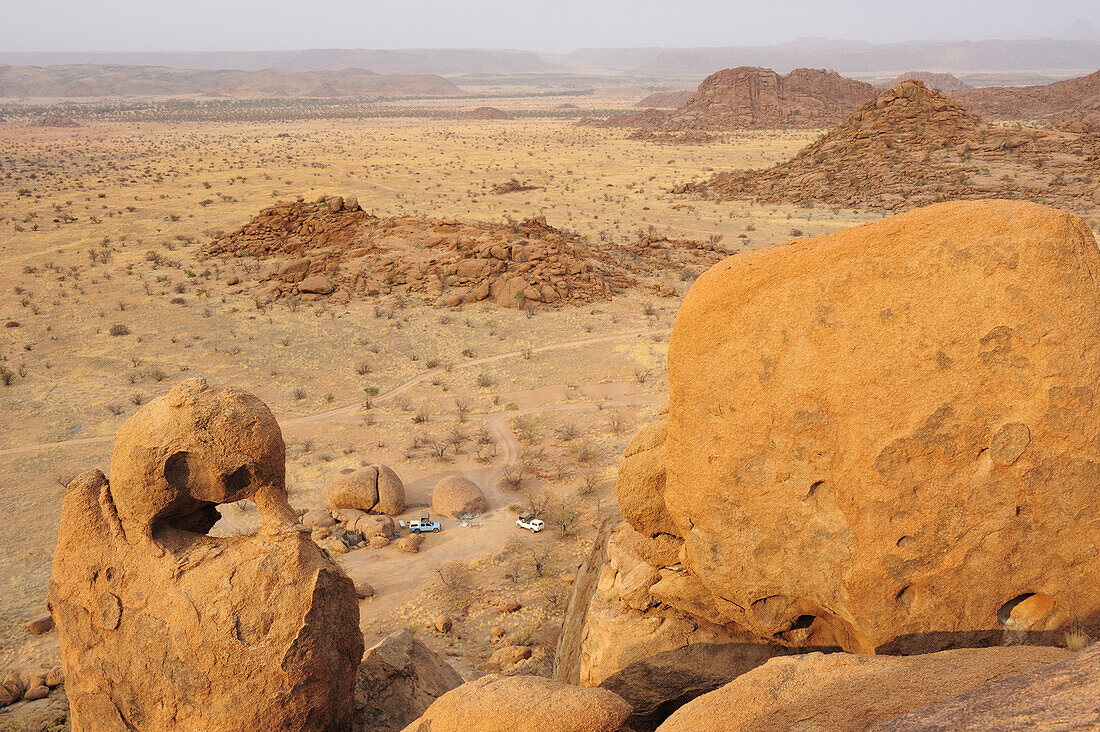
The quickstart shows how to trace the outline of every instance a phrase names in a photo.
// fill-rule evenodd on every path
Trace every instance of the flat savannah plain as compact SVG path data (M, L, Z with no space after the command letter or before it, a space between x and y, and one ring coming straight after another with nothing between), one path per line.
M0 368L0 509L8 529L0 533L0 665L49 666L58 656L54 636L30 637L23 624L43 613L65 483L93 467L109 472L111 438L124 419L183 379L195 377L252 391L268 403L284 427L291 504L300 510L325 506L325 480L342 468L381 462L392 466L406 483L411 518L430 504L430 488L444 475L465 475L483 487L491 508L474 527L447 518L415 555L389 547L337 553L350 575L376 588L360 609L368 644L406 625L464 672L482 669L493 649L491 635L534 646L531 671L548 673L555 635L575 571L600 525L617 511L612 491L619 457L636 427L653 418L667 394L664 364L668 333L681 298L700 271L664 272L665 296L638 287L603 301L520 310L483 302L452 309L396 294L336 304L285 299L258 308L251 283L230 285L224 261L200 257L202 245L278 201L354 195L369 213L503 222L541 215L553 226L576 232L594 249L651 235L715 241L736 252L829 232L882 215L823 207L765 206L673 196L669 189L719 170L762 167L787 159L820 133L800 131L744 132L701 147L627 140L625 131L578 126L572 120L527 118L492 122L381 117L338 121L158 123L95 122L59 129L0 123ZM225 505L216 532L243 532L259 524L253 505ZM533 504L546 512L548 530L534 536L515 527L516 512ZM455 630L444 636L427 628L443 612L455 620ZM514 179L535 189L494 196L491 188ZM515 599L521 609L503 614L491 602Z

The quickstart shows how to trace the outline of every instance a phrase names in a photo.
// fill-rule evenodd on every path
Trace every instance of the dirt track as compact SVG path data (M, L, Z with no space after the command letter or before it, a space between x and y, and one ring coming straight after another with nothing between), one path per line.
M672 329L664 328L654 330L599 336L537 347L528 350L535 353L585 346L609 341L667 333ZM12 448L0 449L0 455L27 453L43 449L109 442L113 439L113 435L100 436L22 446ZM335 417L352 413L361 406L358 402L349 405L306 416L292 418L280 421L282 427L291 427L306 424L323 422ZM423 381L444 371L442 366L419 373L375 398L376 402L390 400ZM453 366L452 369L462 369L493 362L524 355L525 350L518 350L470 360Z
M364 602L361 614L364 624L403 603L415 599L415 589L430 579L435 569L445 562L455 560L466 561L501 550L512 536L521 536L526 542L539 543L554 541L557 535L549 525L541 534L532 534L515 526L515 516L506 509L510 504L518 502L518 496L500 489L500 480L506 470L518 463L522 450L509 425L511 419L526 415L573 411L598 408L594 403L538 406L489 414L486 423L497 446L497 459L493 466L465 471L448 471L422 479L417 484L433 483L446 475L461 475L481 485L490 509L479 518L479 525L463 527L453 518L432 516L444 526L442 531L427 535L416 557L395 551L357 550L341 557L339 561L352 580L366 580L376 589L375 597ZM604 402L602 406L631 406L656 404L665 399L663 395L638 399Z

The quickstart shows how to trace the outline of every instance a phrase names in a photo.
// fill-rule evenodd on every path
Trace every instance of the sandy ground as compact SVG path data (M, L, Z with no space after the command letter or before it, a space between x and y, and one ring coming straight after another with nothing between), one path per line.
M608 301L541 309L532 316L484 303L449 311L399 299L257 309L247 288L228 286L220 264L197 257L202 242L242 224L264 206L296 196L352 195L378 215L408 214L498 221L543 214L551 224L585 235L593 246L633 240L647 231L700 239L721 236L724 246L740 251L877 218L876 214L816 208L767 207L676 197L668 189L721 168L762 166L784 159L814 137L812 132L759 132L704 146L665 146L626 140L626 131L597 129L553 119L474 123L448 119L382 119L279 123L97 123L67 130L0 124L0 324L0 366L13 376L0 390L0 510L14 530L0 533L0 663L49 661L56 653L52 638L28 638L22 624L43 611L64 483L84 469L109 469L110 439L123 420L180 380L195 376L253 391L271 406L285 429L290 500L299 509L322 506L327 477L341 468L381 461L394 467L423 503L436 479L454 471L472 476L490 493L494 508L478 528L448 527L426 540L422 553L354 552L340 560L377 587L377 598L363 605L364 629L377 634L443 608L432 573L443 560L461 559L478 568L479 593L514 592L531 596L529 625L553 616L562 587L548 585L575 566L598 522L614 509L611 494L618 457L638 422L650 419L663 396L666 338L680 299L694 277L666 276L675 298L628 291ZM495 487L501 469L520 460L526 485L575 503L582 517L568 536L517 534L511 507L524 500ZM482 651L482 619L460 608L451 612L470 619L462 640L432 639L452 652ZM547 546L549 568L532 576L529 554L507 548L515 536ZM415 438L442 438L458 431L461 451L439 459L413 444ZM498 452L489 463L478 462L475 438L484 425ZM514 178L538 187L525 193L492 196L490 187ZM250 516L227 508L227 517L246 528ZM518 438L538 428L541 436L530 444ZM586 479L597 489L577 493Z

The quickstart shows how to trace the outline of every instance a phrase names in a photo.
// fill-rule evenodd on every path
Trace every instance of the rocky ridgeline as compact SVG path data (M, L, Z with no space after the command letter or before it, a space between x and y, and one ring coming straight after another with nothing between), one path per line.
M990 119L1031 119L1068 124L1089 124L1100 127L1100 70L1089 75L1041 85L1018 87L987 87L975 89L961 90L953 95L956 100L977 114Z
M430 303L452 306L487 300L510 307L607 299L618 289L633 285L633 279L609 265L607 256L589 251L582 240L548 225L542 216L513 225L406 217L381 219L362 211L356 200L333 196L310 203L300 200L271 206L235 232L214 241L204 248L204 257L254 258L267 265L253 268L250 277L259 283L255 296L261 304L290 296L308 300L326 298L345 303L352 298L395 293L419 295Z
M948 98L929 89L918 79L899 83L858 109L841 125L799 152L792 160L764 170L715 174L709 181L676 189L682 191L707 191L726 199L750 198L766 202L819 202L840 206L894 210L912 208L944 200L998 197L1041 201L1086 211L1100 204L1096 173L1100 158L1100 134L995 127L979 119Z
M911 80L919 80L927 87L940 93L949 94L970 89L970 86L952 74L932 72L915 71L901 74L892 79L885 87L890 88L904 81Z
M632 127L651 132L725 131L747 129L813 129L838 124L847 114L876 93L871 85L844 77L833 71L803 68L781 75L770 69L754 67L738 67L720 71L707 77L689 99L675 110L665 112L649 109L639 113L619 115L594 123L601 126Z
M1100 568L1100 535L1096 532L1100 414L1094 391L1100 368L1100 253L1086 225L1074 216L1032 204L990 201L942 204L812 240L741 254L713 266L689 291L675 321L668 354L670 402L629 444L615 490L625 523L605 535L578 575L557 658L558 680L613 690L633 706L632 727L652 730L674 707L735 679L722 696L684 709L667 729L701 728L721 709L722 729L785 729L760 721L801 718L843 696L848 722L828 729L862 729L1001 677L1066 657L1065 649L1036 653L1029 645L1073 645L1075 638L1100 636L1100 591L1090 579ZM826 650L923 658L903 661L789 659L790 655ZM1016 645L996 653L928 657L947 648ZM896 680L867 695L876 678ZM939 674L956 682L931 683Z

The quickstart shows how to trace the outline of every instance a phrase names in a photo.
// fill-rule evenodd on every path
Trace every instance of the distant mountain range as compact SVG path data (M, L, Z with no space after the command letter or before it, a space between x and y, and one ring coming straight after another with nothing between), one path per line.
M359 68L351 68L334 71L293 72L277 70L243 71L217 71L141 66L67 65L63 66L0 66L0 97L19 98L75 98L201 95L213 97L249 98L326 98L360 96L404 97L411 96L460 96L464 91L453 83L436 74L379 74Z
M741 66L768 67L782 73L801 67L833 69L843 74L895 74L913 69L958 73L979 72L1042 72L1058 75L1100 68L1100 40L1059 40L917 41L885 44L808 38L773 46L683 49L584 49L556 58L558 64L583 68L598 65L621 69L629 64L631 73L659 76L688 76L713 73L716 69Z
M315 49L295 51L241 52L30 52L21 53L0 52L0 64L32 66L50 66L83 64L167 67L181 69L227 70L259 71L268 69L293 72L314 71L333 71L351 68L367 69L380 74L421 74L430 73L456 75L469 73L528 72L551 70L553 66L533 52L505 50L419 50Z
M454 83L511 84L541 79L547 86L565 87L583 78L587 85L602 78L617 83L696 83L717 70L741 66L766 67L785 74L798 67L829 69L868 81L881 82L908 71L954 73L973 85L1041 83L1083 75L1100 68L1100 39L1094 26L1084 19L1065 31L1063 39L963 41L916 41L882 44L857 41L805 38L778 45L717 48L588 48L565 54L541 54L520 50L397 50L325 49L263 52L1 53L0 82L0 97L66 97L207 94L236 96L452 95L462 93Z
M169 67L179 69L232 70L331 71L352 68L368 69L379 74L435 74L446 75L555 72L578 69L660 76L706 75L718 69L739 66L762 66L784 73L798 67L829 68L842 73L898 73L913 69L959 73L984 71L1077 72L1100 68L1100 38L1091 24L1083 20L1066 30L1066 39L960 41L916 41L882 44L858 41L805 38L778 45L713 48L584 48L565 54L540 54L523 50L429 49L389 50L335 49L259 52L60 52L0 53L0 64L39 66L86 64Z

